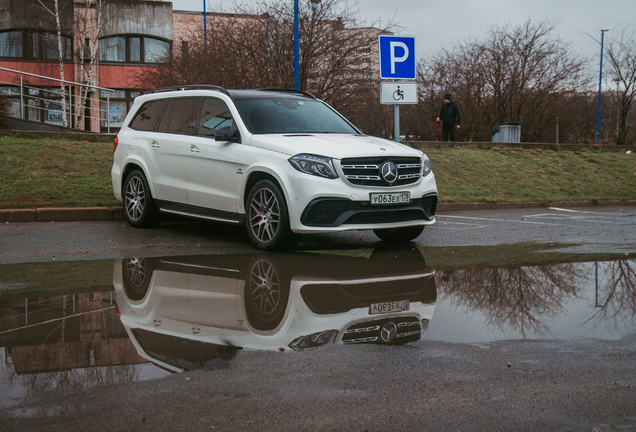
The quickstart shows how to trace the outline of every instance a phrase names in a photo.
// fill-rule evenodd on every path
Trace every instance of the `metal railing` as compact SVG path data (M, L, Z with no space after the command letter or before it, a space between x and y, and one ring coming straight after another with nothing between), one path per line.
M41 110L44 118L44 113L48 108L43 107L41 102L59 102L61 99L60 90L55 88L50 88L38 87L24 84L23 76L28 76L60 83L64 83L65 87L68 85L68 105L65 111L61 115L69 120L70 125L72 122L72 114L75 112L79 113L84 108L77 104L73 105L73 95L72 86L92 89L97 96L98 106L97 111L99 117L89 116L84 117L90 119L96 119L101 122L102 118L105 118L108 133L110 133L110 97L108 93L106 95L106 110L101 109L101 100L99 96L99 91L111 92L115 92L116 90L85 83L74 82L26 72L0 67L0 70L10 72L19 75L19 84L12 82L0 81L0 85L7 85L19 88L19 101L14 101L13 104L19 104L20 119L25 119L25 109ZM29 103L25 104L25 98L31 101L38 101L37 106ZM51 94L50 98L41 96L46 93ZM15 94L7 94L7 96L15 96Z

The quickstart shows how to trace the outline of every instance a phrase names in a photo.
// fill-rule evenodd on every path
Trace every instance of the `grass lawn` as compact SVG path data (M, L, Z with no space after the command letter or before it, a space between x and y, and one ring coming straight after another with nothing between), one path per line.
M462 202L485 201L494 202L517 201L534 201L636 199L636 155L623 152L605 153L597 150L573 151L533 150L504 148L482 149L463 147L429 148L424 150L429 156L438 184L440 202ZM0 135L0 209L56 207L110 207L122 205L113 198L110 174L112 163L112 138L86 139L76 136L70 137Z
M601 152L597 150L572 151L535 150L506 148L480 149L463 147L456 147L445 149L424 149L430 158L433 171L436 176L441 202L488 202L581 200L636 199L636 154L621 152Z

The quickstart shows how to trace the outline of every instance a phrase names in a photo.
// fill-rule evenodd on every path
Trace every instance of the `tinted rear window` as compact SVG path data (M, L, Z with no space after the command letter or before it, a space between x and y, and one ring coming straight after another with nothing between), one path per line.
M157 124L166 102L165 100L159 100L155 101L151 101L147 102L139 109L130 123L129 127L136 130L147 131L155 130Z

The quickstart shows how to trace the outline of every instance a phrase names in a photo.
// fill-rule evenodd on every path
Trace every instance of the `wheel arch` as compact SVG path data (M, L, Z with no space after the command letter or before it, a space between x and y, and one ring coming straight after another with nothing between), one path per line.
M282 192L286 202L288 214L290 213L290 191L286 184L277 176L275 172L268 172L258 169L249 173L242 192L241 203L243 212L246 212L247 202L247 198L252 187L258 182L262 180L268 180L273 182Z
M135 170L139 170L145 177L151 192L152 197L156 199L156 195L154 190L154 186L149 175L147 169L145 169L144 164L140 161L135 160L131 160L126 162L122 171L121 188L120 193L124 196L125 181L128 175Z

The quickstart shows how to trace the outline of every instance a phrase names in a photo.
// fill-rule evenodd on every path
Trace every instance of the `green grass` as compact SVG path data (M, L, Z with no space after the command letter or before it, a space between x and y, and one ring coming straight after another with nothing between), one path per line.
M587 200L636 199L636 154L600 152L596 150L577 151L530 150L505 148L481 149L462 147L445 148L428 148L423 150L429 155L438 184L440 202L481 202ZM110 207L122 205L113 198L110 174L112 163L112 138L102 138L74 136L68 138L46 135L14 135L4 136L0 135L0 209L56 207Z
M7 209L54 207L111 207L120 205L113 197L110 175L112 164L112 141L92 142L75 139L2 136L0 142L0 208Z
M431 159L432 169L436 176L441 202L489 202L534 201L546 202L565 200L581 200L636 199L636 154L601 152L597 150L571 151L536 150L504 148L483 150L465 147L456 147L445 149L423 149Z

